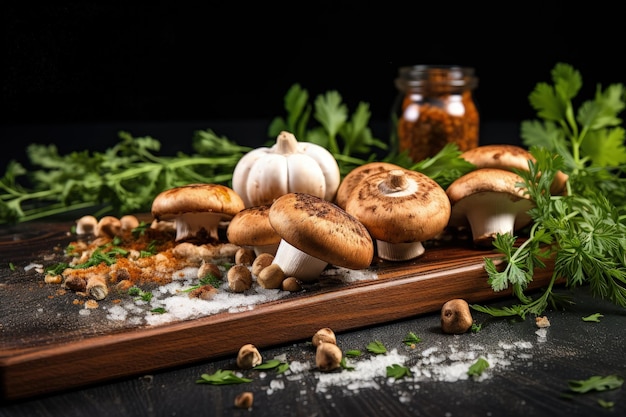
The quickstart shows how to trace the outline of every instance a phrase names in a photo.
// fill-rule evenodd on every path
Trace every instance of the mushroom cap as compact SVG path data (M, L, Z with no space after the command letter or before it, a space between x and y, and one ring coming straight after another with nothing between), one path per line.
M244 203L240 196L233 190L226 186L218 184L208 184L198 183L175 187L164 191L157 195L152 204L152 214L155 219L160 220L169 220L186 213L199 213L210 212L222 215L223 218L229 219L244 209Z
M386 162L371 162L359 166L350 171L344 178L340 184L336 194L335 201L338 206L344 209L346 208L346 203L350 194L357 184L365 177L381 172L386 172L395 169L402 169L400 166Z
M533 220L526 212L534 205L524 188L517 185L523 181L519 175L505 169L489 168L481 168L470 172L460 177L452 183L446 190L452 206L449 224L453 226L461 226L469 224L466 216L468 211L473 208L479 208L482 212L516 210L515 230L524 227Z
M230 221L226 233L228 241L234 244L242 246L261 246L278 244L281 238L271 225L269 221L269 211L271 204L255 206L246 208L237 213Z
M521 147L507 144L494 144L480 146L463 152L460 156L467 161L473 164L478 168L496 168L509 170L516 169L527 171L529 170L528 163L529 160L535 161L535 159L529 151ZM554 195L559 195L563 193L569 176L559 170L552 181L551 192Z
M445 192L438 183L424 174L411 170L401 169L382 172L369 176L356 185L347 202L346 211L361 221L375 239L392 243L404 243L424 241L434 237L446 228L449 218L451 209L450 202ZM397 181L406 182L403 186L390 186Z
M323 199L306 193L289 193L280 197L273 202L269 211L269 219L271 224L283 240L305 253L330 264L351 269L361 269L369 267L373 259L374 248L372 239L368 231L362 223L332 202Z

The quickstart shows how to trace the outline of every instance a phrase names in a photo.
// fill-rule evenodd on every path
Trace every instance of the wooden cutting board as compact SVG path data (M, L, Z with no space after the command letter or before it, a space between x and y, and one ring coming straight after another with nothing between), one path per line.
M394 263L375 259L370 269L362 272L373 278L349 282L330 280L312 286L304 291L278 300L257 305L249 311L232 313L228 312L155 326L136 326L111 322L103 315L80 316L73 294L59 292L59 286L44 284L42 275L23 268L33 262L39 262L52 254L61 255L64 247L72 240L68 233L71 225L67 223L31 223L3 229L0 233L0 377L2 400L13 400L193 363L224 356L234 356L243 344L252 343L260 348L308 339L321 327L331 327L336 333L439 311L445 302L454 298L462 298L473 304L510 296L509 291L495 293L488 284L484 264L484 257L498 257L491 250L476 250L468 240L455 240L427 247L426 253L416 260ZM537 269L530 289L542 287L550 280L553 265L548 263L547 269Z

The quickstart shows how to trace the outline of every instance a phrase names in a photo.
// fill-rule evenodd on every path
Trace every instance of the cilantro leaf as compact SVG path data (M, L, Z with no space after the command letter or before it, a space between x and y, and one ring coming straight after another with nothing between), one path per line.
M367 346L367 350L371 353L376 354L383 354L387 352L387 350L383 343L379 341L372 341L374 342L370 342Z

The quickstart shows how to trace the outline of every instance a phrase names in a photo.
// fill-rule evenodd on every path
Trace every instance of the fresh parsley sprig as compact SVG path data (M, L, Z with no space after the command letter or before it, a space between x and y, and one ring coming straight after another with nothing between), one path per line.
M494 246L507 264L501 272L490 258L485 261L490 283L495 292L511 287L521 304L503 308L472 305L474 309L496 316L508 316L517 315L524 319L527 314L539 315L550 305L555 307L566 300L558 299L553 290L556 281L563 278L567 286L572 287L588 284L593 294L626 308L626 200L624 196L624 167L626 163L626 148L624 144L624 130L617 125L622 122L617 116L625 107L623 86L614 85L603 91L599 86L594 99L583 103L576 114L572 102L582 84L580 74L567 64L557 64L552 72L554 87L540 82L530 96L530 102L544 121L523 122L521 136L537 161L529 161L529 171L516 170L523 180L519 185L524 188L536 205L529 212L533 222L527 239L520 246L516 246L516 237L503 235L497 236ZM550 257L554 257L555 264L551 280L538 299L526 295L525 290L533 278L535 268L543 268ZM559 169L569 175L567 193L559 196L550 195L550 184Z
M81 209L94 209L96 217L106 214L120 215L128 213L149 211L154 198L159 192L177 186L197 182L203 182L227 184L231 179L234 168L239 160L250 148L238 145L224 137L220 137L210 130L195 132L192 142L194 152L191 156L180 153L174 156L159 156L160 143L151 137L134 137L128 132L119 132L120 142L103 152L82 151L60 156L55 145L33 144L27 147L27 153L34 170L29 172L17 161L10 162L4 175L0 180L0 224L23 222L66 213Z

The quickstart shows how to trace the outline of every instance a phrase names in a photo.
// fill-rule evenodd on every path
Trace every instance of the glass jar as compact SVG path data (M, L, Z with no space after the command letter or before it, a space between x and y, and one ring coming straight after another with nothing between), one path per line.
M473 91L477 86L478 80L472 67L420 65L400 68L395 83L399 93L393 106L391 136L395 151L401 152L406 151L414 163L433 156L449 143L456 143L461 152L478 146L479 136L479 114L473 98Z

